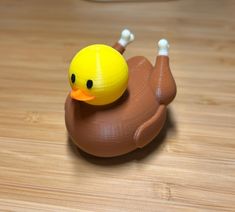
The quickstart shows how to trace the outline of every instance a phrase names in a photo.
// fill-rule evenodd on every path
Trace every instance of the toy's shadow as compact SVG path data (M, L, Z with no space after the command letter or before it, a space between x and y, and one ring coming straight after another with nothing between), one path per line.
M72 153L73 154L94 164L105 166L116 165L128 162L134 160L141 160L145 158L160 149L160 147L164 142L168 131L175 131L175 123L172 117L170 110L168 108L167 113L167 118L165 123L161 131L156 138L154 138L152 142L143 148L134 150L134 151L124 155L108 158L103 158L90 155L79 149L71 140L68 135L68 148Z

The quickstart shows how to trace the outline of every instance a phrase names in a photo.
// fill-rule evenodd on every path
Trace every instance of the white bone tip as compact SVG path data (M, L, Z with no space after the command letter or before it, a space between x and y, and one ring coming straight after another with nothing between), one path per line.
M169 48L169 44L167 40L165 39L160 39L158 43L159 48Z
M129 30L128 29L124 29L121 33L121 36L119 42L118 40L119 44L120 44L124 47L125 47L135 39L133 38L135 38L133 33Z
M121 34L122 37L125 38L129 38L129 37L131 34L130 30L126 29L124 29Z
M159 39L158 46L158 55L163 55L167 56L168 54L168 50L170 46L167 40L165 39L161 39L160 41Z

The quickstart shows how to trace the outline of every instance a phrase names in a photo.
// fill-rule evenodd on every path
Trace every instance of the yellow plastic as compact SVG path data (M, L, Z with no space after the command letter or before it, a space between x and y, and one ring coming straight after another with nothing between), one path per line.
M111 103L118 99L124 92L126 90L128 82L128 67L126 61L123 57L118 51L111 47L106 45L100 44L95 44L84 48L76 54L71 63L69 70L69 77L71 88L72 86L71 97L74 99L87 102L88 104L97 105L103 105ZM88 89L87 84L88 80L92 80L92 87ZM72 82L72 74L74 74L76 79Z

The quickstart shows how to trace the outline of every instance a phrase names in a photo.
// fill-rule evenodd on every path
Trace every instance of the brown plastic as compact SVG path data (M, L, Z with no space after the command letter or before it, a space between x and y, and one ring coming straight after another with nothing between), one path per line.
M129 68L129 77L128 88L122 97L114 103L103 106L95 106L87 104L84 102L73 100L68 94L65 104L65 120L67 129L72 140L79 148L88 153L96 156L105 157L109 157L121 155L142 147L146 145L157 136L164 124L166 117L166 107L174 98L176 94L176 86L170 70L168 56L157 56L155 67L144 57L140 56L136 56L127 61ZM123 54L125 48L119 48L120 46L115 45L113 46Z
M122 54L124 53L125 49L125 47L124 47L117 42L112 46L112 47L118 51Z

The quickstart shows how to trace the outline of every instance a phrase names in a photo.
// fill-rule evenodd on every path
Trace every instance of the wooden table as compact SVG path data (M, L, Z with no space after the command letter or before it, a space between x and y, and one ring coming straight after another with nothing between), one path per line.
M20 1L14 0L10 1L2 0L0 4L0 211L79 211L174 211L235 211L235 2L231 0L221 1L206 0L202 1L184 0L133 2L117 2L100 3L93 1L65 0ZM67 79L67 71L72 57L80 48L93 43L105 43L111 45L119 38L119 34L123 27L128 27L137 34L135 42L129 46L125 55L128 58L142 54L154 62L156 55L156 42L163 37L167 38L171 44L170 54L172 71L178 86L178 93L174 103L170 105L166 125L159 137L147 147L122 157L110 159L102 159L89 156L76 149L68 140L64 122L64 100L70 88Z

